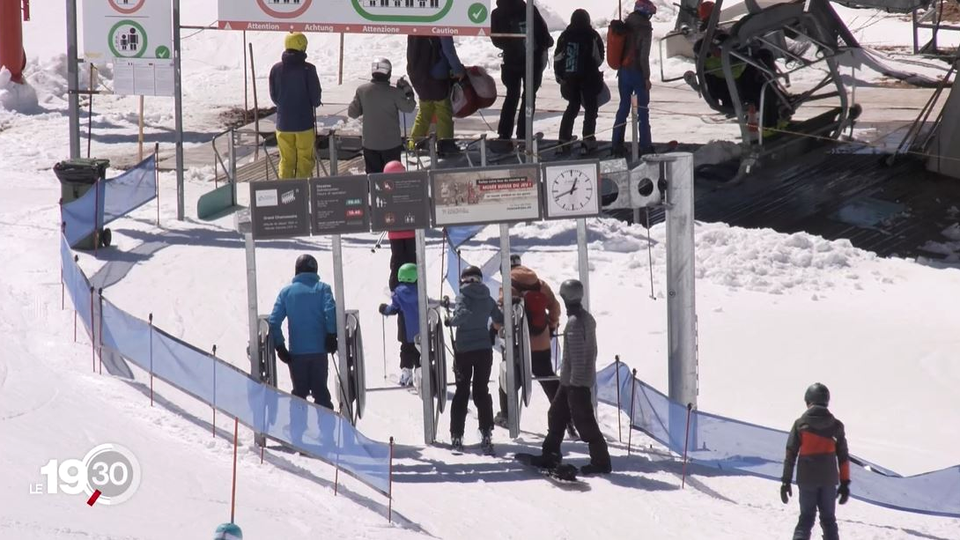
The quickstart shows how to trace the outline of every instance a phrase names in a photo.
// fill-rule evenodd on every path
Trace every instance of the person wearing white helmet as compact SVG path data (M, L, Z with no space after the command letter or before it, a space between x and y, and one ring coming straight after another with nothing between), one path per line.
M373 61L371 66L372 80L358 87L355 96L348 109L348 115L354 119L363 117L362 142L365 167L368 173L381 173L388 162L401 160L402 142L399 112L409 113L415 111L416 103L413 89L405 79L400 78L395 87L390 84L392 65L388 58L380 58Z

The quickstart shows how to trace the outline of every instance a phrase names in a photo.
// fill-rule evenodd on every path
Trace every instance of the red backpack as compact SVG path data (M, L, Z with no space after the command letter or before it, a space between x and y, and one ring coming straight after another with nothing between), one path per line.
M526 317L531 336L535 336L540 334L547 330L549 326L549 318L547 313L549 302L547 295L542 292L539 281L534 289L521 290L521 294L524 300L524 305Z

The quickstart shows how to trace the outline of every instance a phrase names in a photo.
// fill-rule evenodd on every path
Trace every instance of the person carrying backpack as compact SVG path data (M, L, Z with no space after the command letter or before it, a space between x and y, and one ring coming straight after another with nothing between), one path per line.
M554 59L554 70L557 81L560 85L561 96L569 102L561 120L559 136L560 143L567 143L572 140L573 125L582 105L584 110L583 132L583 144L585 149L589 151L596 148L595 130L599 107L598 98L602 89L603 79L599 67L602 63L605 55L603 42L600 35L593 29L589 13L582 9L578 9L572 14L570 24L558 38ZM564 153L569 152L570 148L566 146L561 149Z
M271 99L277 107L276 123L277 129L276 134L280 156L278 175L280 179L307 178L312 177L315 164L315 108L321 106L321 88L316 68L313 64L306 61L307 38L301 33L295 32L285 36L284 51L280 62L272 67L269 77L269 91Z
M620 100L619 108L615 118L612 139L614 155L626 155L625 135L632 97L637 95L639 143L642 153L649 153L653 149L649 113L651 81L651 73L649 59L652 43L652 26L650 20L657 10L656 6L649 0L637 0L633 11L624 22L622 31L627 33L622 54L622 64L618 72L618 85Z
M492 366L492 344L488 333L489 321L499 324L503 324L503 314L490 294L489 288L483 283L482 271L477 266L469 266L462 271L460 279L460 292L457 296L452 316L444 321L445 326L457 328L454 344L454 371L456 379L456 389L452 404L450 429L452 445L455 450L462 451L464 427L471 390L477 411L481 436L481 447L485 453L492 453L493 409L488 387Z
M835 512L837 499L842 506L849 499L850 471L849 452L843 423L834 417L828 409L830 394L828 388L820 383L815 383L806 390L804 397L807 409L792 426L787 442L780 493L782 502L786 505L793 494L791 484L796 464L796 481L799 491L800 516L792 538L796 540L809 540L819 510L820 523L824 540L839 540L839 535Z
M523 140L526 135L526 94L530 89L526 80L526 62L527 48L524 37L502 37L497 34L511 34L515 36L523 36L526 32L526 3L522 0L497 0L497 6L491 13L491 39L494 46L502 50L501 78L507 92L501 107L501 114L498 126L498 135L501 140L508 140L512 138L515 120L517 138ZM541 85L549 48L553 46L554 42L547 26L538 9L534 6L534 43L532 52L534 61L534 74L533 89L535 107L535 95Z
M372 80L358 87L354 98L348 108L348 117L355 119L363 116L362 135L363 153L366 173L381 173L388 162L400 160L403 148L399 112L409 113L414 111L416 104L413 89L407 81L401 77L393 87L390 83L392 64L387 58L381 58L374 61L371 66Z
M552 338L559 326L561 306L549 285L538 277L537 273L522 265L520 254L512 254L510 258L511 270L512 297L516 302L522 297L530 336L531 356L531 370L534 377L556 377L552 362ZM505 428L508 426L508 397L502 386L499 390L500 410L494 418L495 424ZM552 402L559 387L559 382L555 380L539 382L549 402ZM569 433L575 437L576 432L571 424L568 428ZM502 290L498 301L502 307L503 299Z
M452 139L454 135L454 126L450 95L453 79L462 79L465 74L465 69L458 57L452 37L418 36L409 35L407 46L407 73L419 100L419 107L408 144L412 145L419 139L426 137L429 132L432 119L436 117L436 132L438 140Z

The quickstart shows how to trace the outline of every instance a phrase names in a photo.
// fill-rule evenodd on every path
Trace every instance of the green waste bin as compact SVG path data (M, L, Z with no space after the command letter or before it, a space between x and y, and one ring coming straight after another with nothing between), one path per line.
M109 166L109 160L101 159L72 159L59 162L54 167L54 172L61 184L61 204L67 204L80 198L84 195L95 185L97 181L105 179L106 170ZM73 247L77 249L91 250L97 247L97 240L103 248L110 245L111 234L108 228L97 231L80 241Z

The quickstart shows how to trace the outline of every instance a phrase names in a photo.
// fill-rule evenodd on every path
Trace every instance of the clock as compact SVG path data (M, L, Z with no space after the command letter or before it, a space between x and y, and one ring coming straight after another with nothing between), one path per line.
M598 162L568 162L544 165L544 187L546 203L547 218L552 219L593 217L599 214L598 171Z

